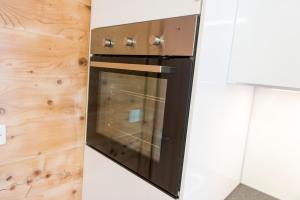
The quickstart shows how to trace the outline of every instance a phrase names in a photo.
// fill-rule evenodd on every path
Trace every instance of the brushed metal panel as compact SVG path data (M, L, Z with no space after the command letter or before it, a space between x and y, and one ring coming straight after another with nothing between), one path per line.
M194 56L194 51L196 38L198 19L198 15L187 16L158 20L137 23L122 25L100 28L92 29L92 35L91 52L92 54L123 55L152 55L175 56ZM153 45L151 41L152 37L159 37L163 39L162 45ZM126 46L127 38L133 38L135 41L134 47ZM113 40L114 46L112 47L105 47L105 39Z

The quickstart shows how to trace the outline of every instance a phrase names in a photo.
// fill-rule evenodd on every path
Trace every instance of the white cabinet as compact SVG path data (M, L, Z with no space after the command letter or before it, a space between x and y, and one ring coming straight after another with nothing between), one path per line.
M183 177L182 181L181 200L223 200L240 182L244 151L253 92L253 88L248 86L240 85L231 85L227 84L228 65L229 64L234 27L234 22L237 6L237 0L208 0L204 1L201 19L201 25L198 41L198 47L192 99L187 143Z
M85 148L84 171L83 198L83 200L175 200L169 196L142 179L127 170L91 148L87 146Z
M231 67L228 81L233 82L254 84L294 88L300 88L300 26L299 24L300 16L299 10L300 6L300 0L240 0L232 55Z
M237 0L208 0L203 3L196 64L187 143L181 189L180 200L223 200L240 182L242 165L253 91L251 86L227 85L228 66L229 62L234 28L234 20L236 12ZM86 200L101 199L133 199L169 200L170 198L158 190L104 157L87 148L85 159L85 174L84 195ZM200 14L201 0L94 0L92 8L92 28L149 20L195 14ZM102 189L100 193L89 185L96 185Z
M99 27L108 26L119 24L138 22L157 19L174 17L188 15L199 14L201 6L201 0L92 0L92 11L91 28Z

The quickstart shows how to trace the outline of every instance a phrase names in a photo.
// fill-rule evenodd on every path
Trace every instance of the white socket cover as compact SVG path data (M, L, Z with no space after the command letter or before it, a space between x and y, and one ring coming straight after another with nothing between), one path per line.
M0 145L6 144L6 126L1 124L0 125Z

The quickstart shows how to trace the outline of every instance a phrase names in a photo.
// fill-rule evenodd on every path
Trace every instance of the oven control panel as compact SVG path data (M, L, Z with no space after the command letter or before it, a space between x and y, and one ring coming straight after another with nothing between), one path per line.
M192 15L190 16L178 17L144 22L129 24L92 29L91 46L91 53L99 55L148 55L171 56L194 56L195 42L199 17L198 15Z

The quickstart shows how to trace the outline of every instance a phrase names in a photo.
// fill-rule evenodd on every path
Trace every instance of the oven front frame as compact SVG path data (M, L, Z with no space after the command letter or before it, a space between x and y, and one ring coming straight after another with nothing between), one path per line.
M175 198L178 198L180 188L187 130L188 119L192 86L195 61L193 57L166 57L132 56L91 56L91 63L97 62L118 63L134 64L153 65L167 66L176 69L170 73L160 73L137 71L132 71L121 69L112 69L99 66L90 66L88 113L87 136L87 145L91 147L150 183ZM99 141L104 140L96 132L97 110L102 108L97 108L99 80L99 72L109 72L131 74L143 76L150 76L163 78L168 80L165 108L163 131L163 137L161 145L161 153L160 162L156 162L145 157L140 161L144 163L145 167L137 171L128 164L125 164L116 159L115 156L104 148Z

